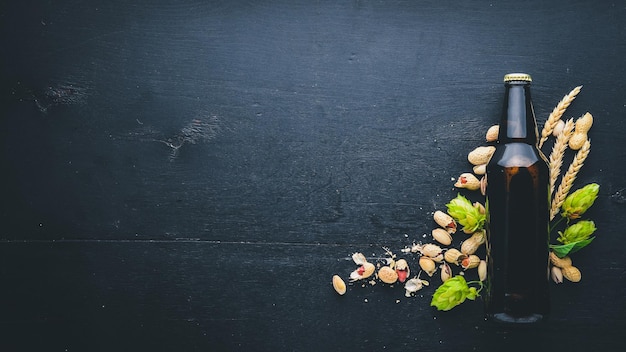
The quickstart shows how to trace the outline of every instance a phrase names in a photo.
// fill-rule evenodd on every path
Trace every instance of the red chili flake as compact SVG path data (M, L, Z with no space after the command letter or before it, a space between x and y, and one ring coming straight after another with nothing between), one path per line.
M362 276L365 270L364 266L362 265L357 269L357 273Z
M461 184L466 184L467 182L467 178L465 177L460 177L460 180Z

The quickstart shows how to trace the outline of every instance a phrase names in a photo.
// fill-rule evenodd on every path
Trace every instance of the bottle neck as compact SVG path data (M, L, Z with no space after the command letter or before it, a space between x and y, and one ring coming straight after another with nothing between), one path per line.
M501 117L499 134L498 139L498 143L523 143L536 145L538 140L538 134L536 121L530 93L530 83L522 81L513 81L505 83L505 96L503 112Z

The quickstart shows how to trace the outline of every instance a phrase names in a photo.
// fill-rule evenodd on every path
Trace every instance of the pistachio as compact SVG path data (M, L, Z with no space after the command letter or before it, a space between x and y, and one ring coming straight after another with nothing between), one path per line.
M457 228L457 224L451 216L447 214L442 211L438 210L433 215L434 221L440 226L450 233L455 233Z
M495 151L495 146L482 146L476 148L468 154L468 160L472 165L476 165L487 164L490 159Z
M445 262L440 265L441 271L440 270L440 275L442 282L444 282L448 280L448 279L452 277L452 271L450 267L447 263L446 264Z
M398 275L395 270L390 267L391 266L383 266L379 269L378 274L378 278L383 282L388 284L392 284L396 282L398 279Z
M486 172L486 168L487 164L483 164L479 165L473 166L473 170L474 174L479 175L484 175Z
M464 188L470 190L476 190L480 189L480 182L478 178L472 174L470 173L464 173L459 176L459 177L457 181L454 185L455 187L460 188Z
M549 255L551 263L555 266L561 268L567 267L572 265L572 261L570 257L566 256L562 258L559 258L555 253L551 251Z
M558 284L562 283L563 281L563 276L562 269L556 266L552 266L551 271L551 277L554 282Z
M487 130L486 137L486 141L489 142L493 142L498 140L499 130L499 125L493 125Z
M468 257L464 258L461 262L461 264L462 268L466 270L469 269L478 267L481 261L479 257L475 255L469 255Z
M432 236L435 240L443 245L450 245L452 242L452 236L445 230L441 228L437 228L432 230Z
M581 279L581 273L579 269L573 266L566 266L568 267L561 268L562 275L568 280L572 282L579 282Z
M444 257L445 261L452 264L459 265L460 261L464 259L466 256L458 250L454 248L450 248L452 249L448 249L444 254Z
M409 275L410 275L410 270L408 264L405 259L399 259L399 260L395 262L395 271L398 277L398 281L402 283L404 283Z
M474 254L477 250L485 241L485 230L479 230L461 244L461 253L468 255Z
M419 260L419 264L422 270L428 274L428 276L432 277L432 276L436 270L436 266L434 261L428 257L422 256Z
M477 269L480 281L485 281L487 277L487 263L485 260L481 260L478 266L478 269Z
M334 275L332 278L332 284L335 291L340 295L344 295L346 292L346 285L342 278L338 275Z

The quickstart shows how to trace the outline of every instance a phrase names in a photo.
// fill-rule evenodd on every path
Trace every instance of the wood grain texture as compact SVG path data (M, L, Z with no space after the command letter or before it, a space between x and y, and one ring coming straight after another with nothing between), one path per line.
M429 1L343 2L154 1L130 3L116 0L54 3L33 0L0 6L1 65L0 184L0 329L7 338L0 341L5 350L293 350L488 350L539 343L544 347L611 348L619 338L624 321L624 236L620 236L626 185L623 179L625 102L626 8L620 4L585 1L470 2ZM584 87L565 117L577 117L590 110L594 117L591 153L576 182L601 184L600 198L587 215L598 224L598 238L574 259L583 272L582 283L552 287L552 318L545 327L520 330L495 327L483 322L481 303L466 304L444 315L429 307L431 287L422 296L405 300L402 288L349 286L345 297L335 295L329 278L355 269L349 258L356 250L380 257L384 245L398 251L432 230L431 214L456 195L452 179L470 170L465 153L482 144L484 131L498 120L502 101L502 76L511 70L532 73L535 110L541 124L562 96L579 84Z

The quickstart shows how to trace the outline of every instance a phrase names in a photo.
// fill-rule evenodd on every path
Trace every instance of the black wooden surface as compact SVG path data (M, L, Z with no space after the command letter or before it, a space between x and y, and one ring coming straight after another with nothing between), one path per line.
M1 110L0 345L3 351L194 351L487 350L528 346L540 350L567 348L574 351L605 348L612 351L623 343L626 291L623 229L626 92L626 3L599 1L264 1L106 1L11 1L0 5L2 102ZM469 170L466 153L483 142L483 132L498 119L502 100L502 75L515 70L532 73L535 108L540 124L569 89L582 84L584 89L565 115L574 118L589 110L595 117L591 154L576 184L600 183L600 197L588 215L598 226L597 241L574 257L584 276L579 284L551 285L552 316L546 325L522 329L494 326L483 320L481 302L468 302L446 314L429 307L433 286L413 298L405 298L402 287L350 285L342 298L331 289L330 278L335 272L345 277L354 267L349 255L358 250L375 257L383 255L382 245L398 251L432 230L431 214L457 194L451 179Z

